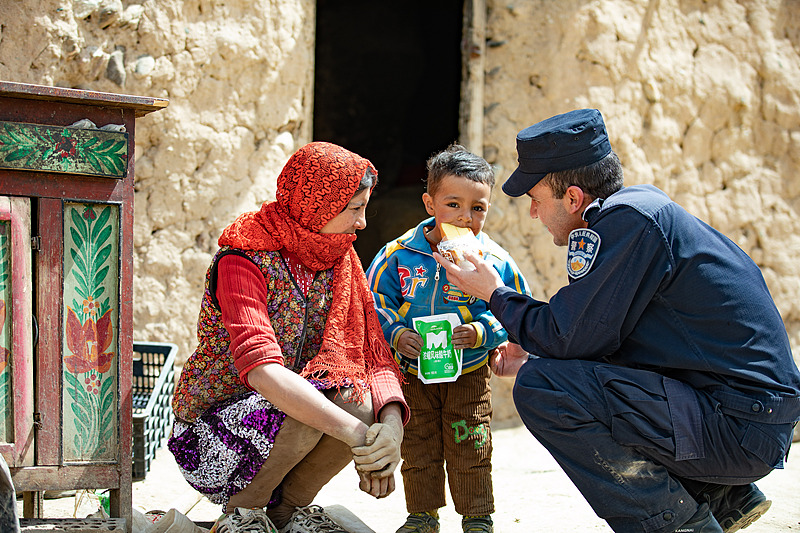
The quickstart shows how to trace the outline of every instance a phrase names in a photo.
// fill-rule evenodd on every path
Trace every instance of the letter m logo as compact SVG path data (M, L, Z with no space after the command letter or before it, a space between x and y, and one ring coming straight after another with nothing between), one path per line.
M444 330L438 333L428 333L426 336L427 344L427 348L429 349L444 348L447 343L447 332L448 331Z

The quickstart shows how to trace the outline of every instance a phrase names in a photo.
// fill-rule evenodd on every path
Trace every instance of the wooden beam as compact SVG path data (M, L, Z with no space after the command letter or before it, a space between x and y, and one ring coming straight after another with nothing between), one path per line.
M33 491L107 488L119 489L120 481L120 470L126 465L79 465L71 464L64 466L42 466L10 468L15 490L26 492Z
M462 50L462 71L461 96L459 114L459 142L475 154L483 156L484 102L485 64L486 42L486 5L485 0L465 0L464 4Z
M138 96L56 87L0 81L0 91L6 96L38 100L55 101L61 103L67 102L85 105L107 105L112 104L116 108L129 108L135 110L136 118L167 107L169 100L163 98Z

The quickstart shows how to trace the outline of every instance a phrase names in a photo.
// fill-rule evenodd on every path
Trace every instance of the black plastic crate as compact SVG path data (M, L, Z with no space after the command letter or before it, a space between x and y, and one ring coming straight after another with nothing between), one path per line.
M133 353L132 400L133 405L132 424L133 443L132 464L132 480L144 479L157 450L171 429L173 416L171 406L171 402L174 389L174 365L177 349L176 344L152 342L133 342Z

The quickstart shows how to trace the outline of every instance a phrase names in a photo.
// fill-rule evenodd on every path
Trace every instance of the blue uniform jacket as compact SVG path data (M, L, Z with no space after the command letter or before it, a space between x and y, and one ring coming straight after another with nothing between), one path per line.
M429 218L397 239L389 242L381 249L372 262L367 273L368 281L375 298L376 308L386 339L392 347L395 357L404 370L417 374L417 361L403 357L396 351L397 341L403 332L412 329L412 318L452 312L457 314L463 323L473 323L477 326L478 338L475 348L463 350L462 373L468 373L487 363L489 351L507 340L507 334L488 308L487 303L473 296L466 295L448 281L445 270L433 258L430 245L425 237L423 228L435 226L434 218ZM483 250L489 252L484 258L494 266L504 283L513 290L523 294L531 294L527 283L509 254L482 232L477 235Z
M589 270L566 285L546 303L524 297L505 287L494 291L489 306L513 338L532 354L550 358L599 360L628 367L651 370L686 383L713 396L729 414L773 424L792 423L800 418L800 374L794 361L785 327L757 265L734 242L684 210L654 186L644 185L624 188L603 201L596 201L585 210L584 220L600 240Z

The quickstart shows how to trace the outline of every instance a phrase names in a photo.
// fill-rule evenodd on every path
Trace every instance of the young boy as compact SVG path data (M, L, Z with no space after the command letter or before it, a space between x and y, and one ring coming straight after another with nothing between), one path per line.
M411 419L406 427L401 447L403 484L409 517L396 533L435 533L439 531L438 509L445 505L445 468L455 509L461 515L463 532L492 532L493 494L492 488L490 423L492 411L488 360L489 352L507 340L507 334L483 301L464 293L448 282L445 271L431 256L442 239L442 223L469 229L479 242L484 258L492 263L505 283L521 293L529 294L528 286L509 254L482 232L495 180L493 170L485 160L456 143L427 160L427 189L422 198L430 218L384 246L374 259L367 273L384 333L406 375L403 391L411 410ZM422 338L414 329L412 318L455 312L462 323L452 330L452 347L463 350L462 373L455 381L425 384L417 377Z

